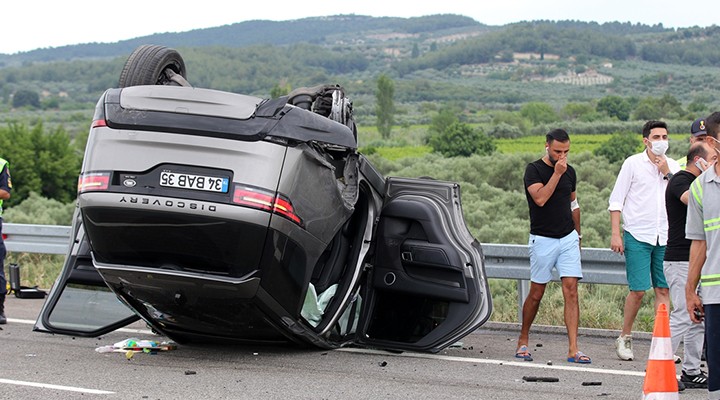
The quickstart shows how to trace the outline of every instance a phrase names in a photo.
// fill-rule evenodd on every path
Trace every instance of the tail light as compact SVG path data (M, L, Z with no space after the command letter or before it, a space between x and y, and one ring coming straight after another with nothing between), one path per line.
M291 202L286 196L262 189L246 186L236 185L233 194L233 203L243 206L262 210L274 213L288 219L301 226L302 226L302 219L295 213L294 208Z
M110 172L95 172L93 173L89 173L81 174L78 180L78 193L82 193L92 191L104 191L109 188L110 178Z
M102 127L106 127L107 125L107 123L105 119L95 119L97 120L93 120L91 124L91 128Z

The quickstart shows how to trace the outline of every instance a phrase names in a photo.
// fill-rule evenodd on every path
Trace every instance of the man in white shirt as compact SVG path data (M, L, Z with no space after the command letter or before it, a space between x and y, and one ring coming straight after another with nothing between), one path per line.
M669 309L669 290L663 271L663 259L668 236L668 226L665 202L665 193L668 182L674 173L680 170L679 163L665 156L668 146L668 134L666 122L658 121L647 121L642 132L645 148L643 152L628 157L624 162L619 173L609 200L609 208L612 232L610 249L626 256L626 274L630 290L625 302L623 324L621 335L616 341L616 353L621 360L632 360L634 356L632 350L632 328L643 298L646 291L652 287L655 292L655 307L664 302ZM624 222L621 230L621 215Z

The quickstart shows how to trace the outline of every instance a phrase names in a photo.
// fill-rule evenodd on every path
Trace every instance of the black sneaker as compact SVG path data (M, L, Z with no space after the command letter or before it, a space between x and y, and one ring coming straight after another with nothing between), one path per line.
M8 323L7 322L6 317L5 318L4 311L0 310L0 325Z
M684 383L680 380L678 380L678 392L681 392L685 390L686 389Z
M707 389L708 385L707 380L707 376L704 372L700 371L697 375L689 375L683 370L680 380L685 386L686 388L693 389Z

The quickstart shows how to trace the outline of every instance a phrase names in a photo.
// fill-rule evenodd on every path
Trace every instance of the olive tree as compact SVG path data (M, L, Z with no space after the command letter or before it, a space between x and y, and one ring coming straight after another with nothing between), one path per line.
M386 139L389 138L394 120L395 109L394 100L394 83L391 78L383 74L378 78L376 96L376 114L377 118L376 125L378 130L382 137Z

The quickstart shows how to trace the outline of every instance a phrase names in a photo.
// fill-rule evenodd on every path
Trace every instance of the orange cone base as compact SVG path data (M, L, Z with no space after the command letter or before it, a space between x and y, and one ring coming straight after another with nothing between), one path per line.
M671 348L669 317L665 303L661 304L658 308L656 315L650 352L647 364L645 377L643 388L643 400L679 400L677 377Z

